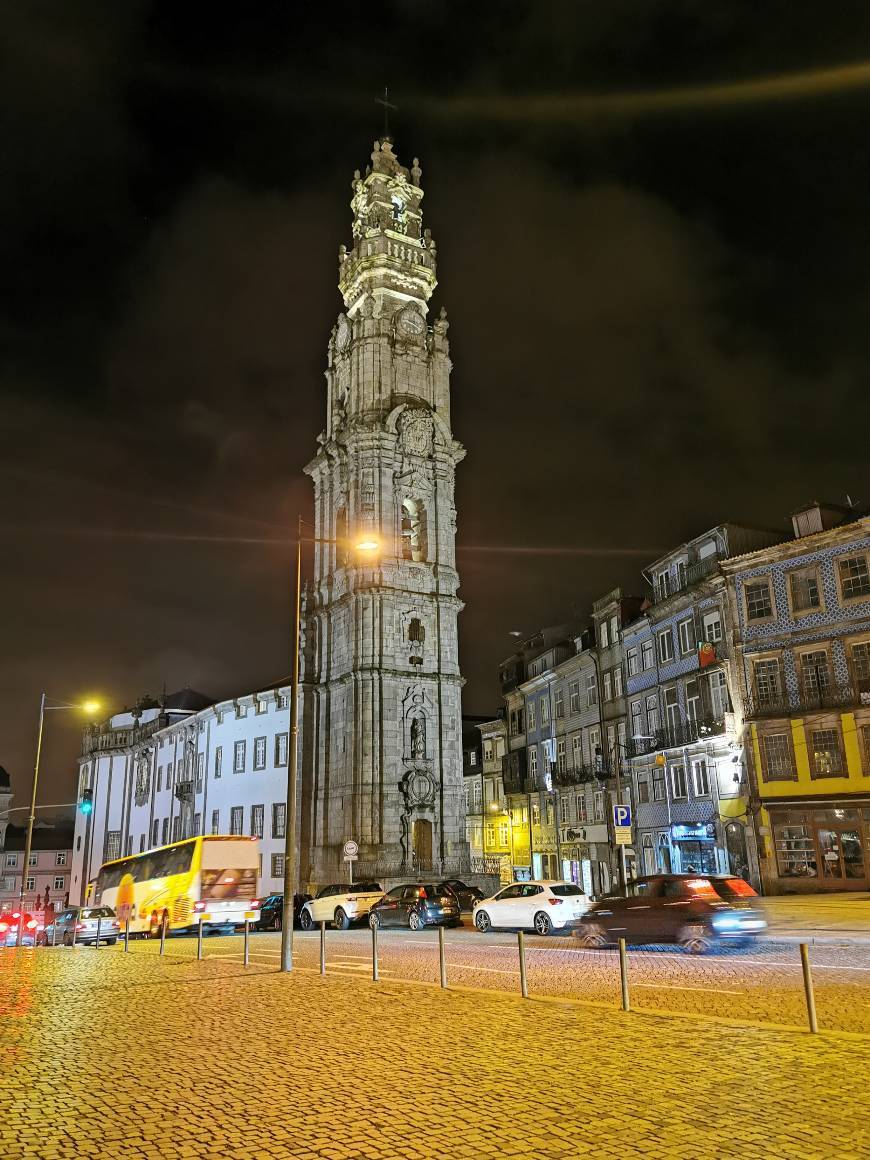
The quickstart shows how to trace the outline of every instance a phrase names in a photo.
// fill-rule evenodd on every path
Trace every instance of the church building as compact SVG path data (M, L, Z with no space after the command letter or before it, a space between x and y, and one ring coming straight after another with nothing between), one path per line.
M376 142L365 175L355 172L352 185L353 245L339 249L339 286L345 303L328 345L326 423L316 455L306 469L315 487L315 576L306 598L302 783L303 857L309 852L313 878L339 866L342 846L349 838L359 843L361 867L411 869L458 867L466 858L462 760L461 679L458 658L457 619L463 603L457 597L455 468L466 452L451 434L450 369L445 310L430 325L427 306L436 284L436 246L429 230L423 228L421 170L416 157L409 171L400 164L387 137ZM358 542L377 542L377 552L355 550Z

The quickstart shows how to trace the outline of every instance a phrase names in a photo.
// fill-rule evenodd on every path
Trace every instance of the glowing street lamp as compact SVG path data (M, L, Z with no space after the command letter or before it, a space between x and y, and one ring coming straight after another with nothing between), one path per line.
M295 892L297 847L296 836L297 823L296 812L298 780L298 705L301 616L302 542L353 547L358 551L375 555L382 546L377 538L370 535L356 541L308 536L303 535L303 521L300 515L297 530L293 652L292 656L289 734L289 762L285 819L284 884L280 970L285 973L293 970L293 900Z
M49 710L76 710L82 712L91 720L100 710L101 706L98 700L89 699L81 703L70 703L52 700L56 702L49 705L47 693L42 692L40 702L39 720L30 809L27 826L19 901L19 910L23 912L26 880L31 851L33 830L35 817L45 713Z

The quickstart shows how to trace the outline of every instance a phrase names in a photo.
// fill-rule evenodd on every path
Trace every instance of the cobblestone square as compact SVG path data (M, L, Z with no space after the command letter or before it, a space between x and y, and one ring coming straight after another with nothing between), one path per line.
M510 1157L521 1160L579 1157L864 1157L870 1154L864 1084L869 1040L853 1034L790 1032L603 1010L550 1000L525 1002L516 996L310 973L281 976L271 967L218 958L195 959L82 948L44 952L10 950L0 953L0 1060L0 1153L4 1158L161 1157L345 1159Z

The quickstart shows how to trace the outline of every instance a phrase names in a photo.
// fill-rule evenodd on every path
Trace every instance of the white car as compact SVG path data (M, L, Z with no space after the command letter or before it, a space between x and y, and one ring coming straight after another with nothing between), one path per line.
M570 882L554 880L534 880L512 883L490 898L478 902L474 907L473 920L477 929L484 934L493 928L530 929L541 935L579 923L591 903L579 886Z
M357 884L344 883L325 886L319 890L315 897L304 904L300 913L300 924L303 930L309 930L323 921L331 924L337 929L346 930L352 923L366 918L372 906L385 895L378 882L362 882Z

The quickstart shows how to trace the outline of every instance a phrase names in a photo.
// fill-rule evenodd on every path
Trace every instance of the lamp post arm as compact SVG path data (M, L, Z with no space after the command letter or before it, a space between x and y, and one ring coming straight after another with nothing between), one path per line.
M40 705L37 741L30 808L26 833L20 892L19 897L19 909L23 911L26 880L32 845L33 828L35 819L39 772L43 737L44 719L46 704L46 695L44 691L41 695Z

